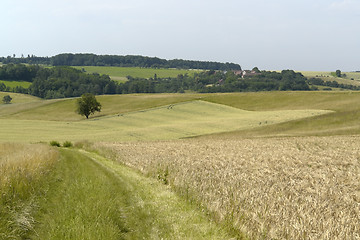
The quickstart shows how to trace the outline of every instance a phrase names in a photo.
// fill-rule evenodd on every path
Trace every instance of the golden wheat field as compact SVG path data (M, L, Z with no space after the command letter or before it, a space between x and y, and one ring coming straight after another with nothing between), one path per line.
M153 142L111 143L96 143L93 147L103 150L121 162L168 183L182 194L196 200L213 213L218 220L231 224L234 228L247 234L249 238L260 239L360 239L360 137L350 136L336 137L321 137L250 139L197 139Z

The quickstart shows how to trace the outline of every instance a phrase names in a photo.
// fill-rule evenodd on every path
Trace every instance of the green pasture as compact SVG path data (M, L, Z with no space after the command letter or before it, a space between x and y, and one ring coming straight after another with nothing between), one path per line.
M14 88L17 87L29 88L31 84L30 82L20 81L12 81L0 80L0 84L3 83L8 87Z
M40 100L39 99L35 98L28 102L24 102L20 104L0 105L0 118L7 119L38 120L65 121L79 121L84 119L84 117L79 115L75 112L76 108L76 98L68 99ZM182 102L199 99L200 94L129 94L125 95L109 95L95 96L102 105L101 112L91 116L90 118L105 116L130 112Z
M0 93L0 97L9 94L13 97L13 104L0 104L0 118L3 129L8 129L6 135L1 132L2 141L10 140L19 141L76 140L86 139L93 140L122 140L178 138L223 132L229 132L225 135L238 137L251 136L282 136L315 135L360 134L360 92L354 91L294 92L275 92L196 94L145 94L111 95L96 96L102 106L102 111L91 116L91 120L87 121L75 112L76 106L76 99L43 100L26 95L9 93ZM290 112L294 110L306 110L308 109L327 110L332 111L327 114L314 116L310 118L289 118L285 114L283 120L270 122L270 118L265 113L265 120L261 117L254 122L250 119L245 125L238 118L241 111L246 109L247 115L243 112L242 116L257 116L261 113ZM223 106L205 118L206 115L185 115L178 107L170 110L171 118L164 117L160 110L145 112L140 111L162 107L164 111L170 105L182 106L182 103L194 103L203 104L207 102L216 104L204 106L204 111L211 111L210 106ZM116 116L121 115L126 116L139 116L139 122L135 119L125 122L131 118L125 117L121 118ZM202 113L199 109L195 111L195 106L185 104L191 112ZM222 113L228 107L234 110L230 116ZM28 131L26 139L20 137L22 131ZM184 118L183 122L178 120Z
M9 95L13 98L12 99L11 103L28 103L41 101L40 98L35 97L30 95L16 93L8 92L0 92L0 98L2 99L4 96ZM0 101L0 106L3 105L2 101L1 103Z
M288 136L319 135L349 135L360 134L360 92L356 91L327 91L325 92L268 92L246 93L235 93L210 95L204 98L204 100L248 110L255 111L270 111L295 109L315 109L332 110L332 113L311 118L301 119L264 127L260 128L248 129L225 134L225 135L237 137L252 136Z
M225 105L231 106L236 108L254 111L283 110L312 109L320 109L337 111L356 110L360 110L360 92L356 91L331 91L327 92L305 91L271 91L269 92L259 92L237 93L220 93L203 95L202 100Z
M345 72L346 76L347 79L351 79L352 78L357 81L360 81L360 72Z
M120 82L127 81L127 76L137 77L142 78L153 78L155 74L160 78L172 77L176 77L180 74L188 74L190 75L199 70L194 70L172 69L160 69L150 68L128 67L115 67L93 66L78 66L74 68L81 69L85 69L86 72L90 73L94 73L105 74L110 76L112 80L116 80Z
M2 133L0 137L0 141L21 142L39 142L43 141L47 142L51 140L63 141L67 140L72 141L88 140L91 141L124 141L153 140L176 139L208 134L238 130L270 125L302 118L311 117L332 112L321 110L290 110L268 111L248 111L222 105L201 101L192 101L181 103L168 105L156 108L121 114L113 115L87 120L74 122L60 121L5 119L0 119L0 123L2 127Z
M360 73L354 72L343 72L341 73L346 74L346 77L342 78L335 77L331 75L331 72L311 71L300 71L305 77L310 78L320 78L325 81L335 81L341 84L345 84L350 85L360 86ZM350 80L353 78L355 80Z

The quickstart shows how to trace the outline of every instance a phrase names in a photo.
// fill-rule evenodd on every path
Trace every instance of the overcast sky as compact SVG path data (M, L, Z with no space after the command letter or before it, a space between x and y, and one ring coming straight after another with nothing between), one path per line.
M240 63L243 69L249 69L256 66L263 70L280 70L285 69L330 71L338 69L345 71L360 70L360 0L150 0L59 0L55 1L45 0L1 0L0 29L0 56L33 54L39 56L51 56L61 53L83 53L156 56L167 59L184 59Z

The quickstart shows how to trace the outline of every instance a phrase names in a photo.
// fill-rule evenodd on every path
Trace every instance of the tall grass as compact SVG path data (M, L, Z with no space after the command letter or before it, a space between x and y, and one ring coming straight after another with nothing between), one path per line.
M58 157L58 152L47 146L41 145L18 144L2 143L0 146L0 221L0 239L15 239L22 235L32 228L33 222L32 214L37 205L36 196L41 195L45 189L43 188L44 184L44 180L54 165Z
M214 214L218 221L227 223L231 227L256 239L360 239L360 164L359 159L360 137L309 137L301 138L245 139L240 140L216 139L197 139L182 141L135 143L99 143L94 146L109 152L118 160L146 174L167 182L181 194L199 202Z

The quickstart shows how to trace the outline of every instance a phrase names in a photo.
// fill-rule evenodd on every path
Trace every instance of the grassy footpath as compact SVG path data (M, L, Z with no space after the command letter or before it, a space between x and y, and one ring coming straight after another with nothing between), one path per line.
M56 170L51 184L54 186L50 191L46 200L41 203L41 211L36 217L38 223L29 238L35 239L173 239L230 239L229 235L210 221L206 215L198 209L179 198L162 184L154 180L142 176L123 166L101 157L93 153L62 149L62 160Z

